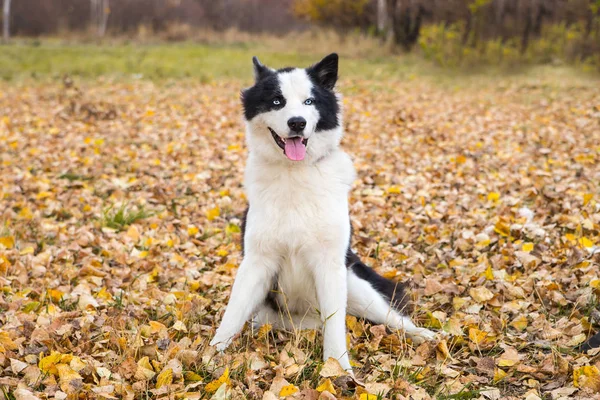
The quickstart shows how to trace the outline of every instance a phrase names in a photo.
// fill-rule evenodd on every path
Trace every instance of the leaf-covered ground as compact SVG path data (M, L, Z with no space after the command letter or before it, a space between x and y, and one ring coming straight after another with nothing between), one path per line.
M207 344L220 320L240 258L240 215L246 205L241 181L246 153L238 96L242 82L153 84L148 82L112 83L106 80L41 84L12 83L0 85L0 388L5 399L66 398L288 398L536 399L599 398L600 358L596 350L585 354L572 350L598 330L600 280L600 196L600 90L598 85L499 78L478 86L440 86L417 81L343 81L346 135L342 146L353 156L359 176L350 195L356 248L363 259L388 278L412 281L418 323L446 333L435 342L414 346L397 333L348 317L348 342L358 382L342 375L334 361L323 364L319 332L250 331L249 327L224 355L216 354Z

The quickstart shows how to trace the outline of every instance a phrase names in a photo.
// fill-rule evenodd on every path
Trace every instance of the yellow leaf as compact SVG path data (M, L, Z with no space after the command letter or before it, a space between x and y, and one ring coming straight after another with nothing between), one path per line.
M378 396L373 394L367 393L361 393L359 397L360 400L378 400L379 398Z
M58 373L59 379L62 381L69 381L75 379L81 379L83 378L68 365L61 363L58 364L56 364L56 366Z
M184 373L184 377L185 381L196 382L200 382L203 380L201 376L191 371L188 371Z
M141 367L145 368L149 370L153 370L153 368L151 364L150 365L149 357L145 356L146 357L142 357L139 361L138 359L137 365Z
M240 227L234 224L231 223L227 225L226 230L225 230L227 235L230 235L234 233L240 233L241 231Z
M19 211L18 216L21 218L29 220L33 218L33 215L31 211L28 207L24 207Z
M501 221L499 221L495 224L494 231L502 236L508 237L510 234L510 227Z
M52 196L52 193L47 191L43 191L41 192L40 192L36 195L36 199L41 200L39 199L44 199L49 197Z
M327 391L335 395L336 391L330 379L328 378L323 380L322 380L320 384L317 386L316 390L319 392Z
M589 239L587 237L583 237L579 239L579 244L584 247L586 248L590 248L594 246L593 242Z
M519 363L520 361L520 357L516 349L509 347L507 347L504 353L499 357L498 362L498 366L503 367L508 367L513 366Z
M426 326L436 329L440 329L442 328L442 324L440 320L434 315L430 312L428 312L426 313L428 320L426 324L428 325Z
M490 265L489 264L484 273L485 278L488 280L493 280L494 278L493 271Z
M401 189L397 186L391 186L387 189L387 193L390 194L399 194L401 193Z
M488 192L487 200L490 201L494 202L498 201L500 197L500 193L496 192L490 192L489 194Z
M158 389L162 387L162 386L169 385L172 383L173 379L173 370L170 368L166 368L157 376L156 389Z
M594 279L590 281L590 287L595 288L600 288L600 279Z
M52 351L50 355L47 356L40 359L38 366L43 373L47 373L55 375L58 375L58 371L55 365L60 362L62 357L62 354L58 352Z
M521 315L513 320L510 324L511 326L520 331L522 331L526 329L528 325L528 321L526 316L525 315Z
M195 226L189 226L187 230L189 236L194 236L198 234L199 233L199 229Z
M524 243L522 246L522 251L529 252L531 252L533 250L534 246L534 244L532 243Z
M11 264L7 258L3 255L0 255L0 274L5 273L6 273Z
M47 292L51 300L57 303L61 301L63 296L63 292L60 291L55 289L48 289Z
M103 287L96 295L97 298L105 300L112 300L112 295L107 291L105 287Z
M220 249L216 251L217 256L222 257L224 257L228 255L229 253L226 249L220 248Z
M474 343L477 345L483 342L487 335L487 332L474 328L469 328L469 339Z
M14 350L18 349L18 347L12 340L9 336L7 332L1 331L0 332L0 353L3 353L7 350Z
M354 337L361 337L364 333L364 328L362 324L356 317L348 315L346 318L346 322L348 330L351 332Z
M36 301L32 301L27 303L22 307L22 311L28 313L37 310L41 304L40 302Z
M280 397L286 397L291 395L299 391L298 387L292 384L284 386L280 391L279 396Z
M575 387L582 388L588 388L600 392L600 370L596 366L592 365L593 366L584 366L574 369L573 374L573 383Z
M225 384L229 386L231 382L229 378L229 368L227 367L222 375L218 379L213 381L209 383L205 386L205 391L209 393L212 393L218 390L221 385Z
M265 338L272 329L272 325L270 324L263 324L259 329L257 334L259 338Z
M507 375L507 373L501 369L496 367L493 378L494 383L496 383L500 381L506 377Z
M583 197L583 205L585 206L590 202L593 197L593 194L591 193L585 193Z
M14 236L3 236L5 237L0 237L0 245L3 246L8 249L12 249L14 246L15 241Z
M55 365L58 372L59 380L59 384L61 389L68 394L72 394L76 392L81 384L83 378L76 372L67 365L62 363Z
M154 334L158 333L164 330L166 331L167 329L167 327L163 324L157 321L151 321L147 323L150 325L151 329L151 333Z
M25 255L32 254L34 253L34 248L31 246L27 246L29 247L26 247L18 253L21 255Z
M210 222L211 221L220 216L220 210L218 206L207 211L207 218Z
M456 163L459 164L464 164L466 162L467 158L463 155L459 155L456 159Z

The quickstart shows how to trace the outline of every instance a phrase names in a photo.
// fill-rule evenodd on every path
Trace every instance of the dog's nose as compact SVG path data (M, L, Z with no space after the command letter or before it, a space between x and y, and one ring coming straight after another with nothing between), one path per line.
M302 117L293 117L289 119L287 123L290 129L295 132L299 133L305 128L306 124L306 120Z

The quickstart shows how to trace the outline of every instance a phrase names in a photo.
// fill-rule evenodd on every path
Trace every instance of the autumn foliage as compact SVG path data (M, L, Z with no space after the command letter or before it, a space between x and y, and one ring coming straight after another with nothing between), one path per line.
M350 354L357 377L349 377L333 359L322 364L319 331L279 332L265 326L254 332L248 327L223 356L207 345L220 319L240 258L240 218L246 205L242 180L246 154L238 93L247 82L220 80L207 82L175 81L166 84L137 80L72 80L47 83L19 82L0 84L0 383L0 399L84 398L101 399L181 398L347 399L489 399L592 398L600 393L599 349L583 353L575 348L598 330L600 321L594 319L600 293L600 195L599 86L580 78L549 79L520 77L454 81L446 86L415 79L362 80L352 76L343 80L346 137L342 146L353 157L358 173L350 201L355 241L351 244L372 267L390 279L412 282L417 322L441 333L437 341L415 346L398 333L351 317L347 319Z

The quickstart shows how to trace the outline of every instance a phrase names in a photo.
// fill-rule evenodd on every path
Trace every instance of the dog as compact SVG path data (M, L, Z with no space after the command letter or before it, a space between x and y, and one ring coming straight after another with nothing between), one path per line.
M242 248L243 256L222 321L210 344L220 351L224 351L252 316L255 327L269 323L275 328L290 330L323 328L323 359L335 358L345 370L352 371L347 349L345 319L347 313L396 330L402 330L415 341L431 340L435 336L431 330L417 327L403 312L407 302L404 286L384 278L362 262L351 248L351 223L349 215L348 195L355 178L355 171L350 157L339 148L343 134L341 96L334 90L338 77L338 54L332 53L310 68L270 69L253 57L255 84L241 93L246 129L246 139L249 152L244 179L249 204L242 223Z

